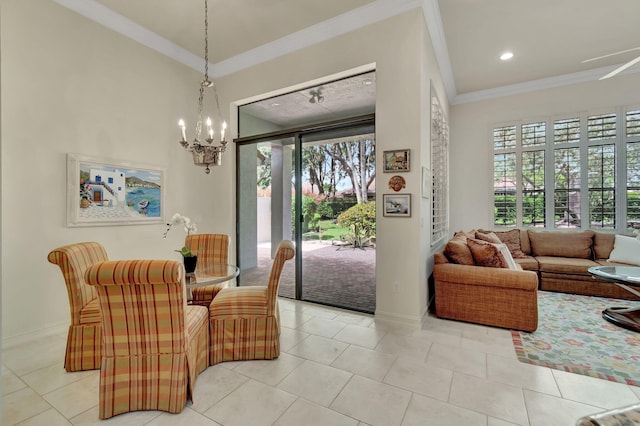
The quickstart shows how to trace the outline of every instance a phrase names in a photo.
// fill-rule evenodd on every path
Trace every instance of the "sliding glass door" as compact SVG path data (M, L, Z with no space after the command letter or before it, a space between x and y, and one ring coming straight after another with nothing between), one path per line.
M267 281L271 263L277 244L284 239L296 241L296 260L288 263L282 277L279 292L280 296L298 299L372 313L375 308L375 142L372 117L338 126L330 125L241 139L237 141L237 171L238 263L241 269L239 285L264 285Z
M295 137L287 137L240 145L238 147L237 204L238 263L241 270L239 280L241 285L266 285L270 271L271 263L279 242L286 239L296 241L295 221L293 220L295 184ZM282 273L279 292L282 297L296 298L295 262L288 262Z

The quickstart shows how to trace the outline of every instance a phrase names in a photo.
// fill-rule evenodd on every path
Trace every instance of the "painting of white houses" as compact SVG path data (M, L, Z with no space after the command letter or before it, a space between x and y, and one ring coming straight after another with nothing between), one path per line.
M154 222L163 221L163 185L164 173L162 169L155 169L136 166L125 163L102 161L72 154L68 154L68 182L70 194L68 221L69 226L82 226Z
M101 169L92 169L90 171L90 180L84 184L90 186L91 198L93 202L103 206L115 206L126 203L126 180L124 171L116 169L113 172Z

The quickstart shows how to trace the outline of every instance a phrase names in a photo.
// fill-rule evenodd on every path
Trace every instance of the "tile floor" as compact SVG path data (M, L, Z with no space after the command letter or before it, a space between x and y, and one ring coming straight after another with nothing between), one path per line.
M6 342L2 356L2 425L57 425L108 424L145 425L283 425L476 425L488 426L529 425L533 426L574 425L577 418L587 414L640 401L640 388L521 363L516 358L509 331L427 317L420 331L375 323L374 317L281 298L280 307L282 316L281 355L278 360L223 363L209 368L197 378L194 400L178 416L156 411L127 413L102 422L98 420L98 371L65 373L63 363L66 330L58 330L37 341Z

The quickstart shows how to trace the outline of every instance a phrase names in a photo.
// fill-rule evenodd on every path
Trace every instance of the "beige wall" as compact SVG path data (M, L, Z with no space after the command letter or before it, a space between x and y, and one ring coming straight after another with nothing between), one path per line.
M50 249L77 241L101 241L112 258L180 258L172 250L181 246L185 233L175 229L163 240L164 225L70 228L66 227L66 153L70 152L166 167L166 212L169 218L176 211L191 217L202 232L224 232L235 235L235 152L233 146L210 176L192 165L190 156L178 146L177 118L193 121L196 111L195 99L199 74L49 1L3 0L1 5L2 57L2 118L1 141L2 190L2 338L8 338L69 322L67 297L59 270L45 261ZM421 165L428 165L428 83L432 78L439 90L443 90L420 9L407 13L218 80L222 106L375 62L377 73L377 150L411 148L413 157L412 170L404 175L414 203L411 219L385 218L378 211L377 317L418 325L426 308L426 278L428 274L428 210L420 197ZM378 188L381 195L390 176L380 173ZM233 130L235 119L229 115Z
M61 245L81 241L97 241L103 244L111 258L181 258L173 250L182 246L185 234L181 229L172 230L166 240L162 239L164 224L129 226L66 228L66 152L148 164L166 168L166 212L169 218L175 211L189 216L197 223L200 232L233 232L233 205L227 202L233 192L232 172L233 160L209 176L191 164L190 154L179 148L177 118L193 119L196 113L196 98L200 75L184 66L90 21L48 0L3 0L1 6L1 73L2 126L1 130L2 194L2 337L6 338L69 322L69 312L66 290L58 267L47 262L46 257L50 250Z
M451 207L451 230L479 228L492 228L492 150L491 133L493 124L513 120L539 119L561 114L567 114L579 112L602 112L609 108L624 106L640 105L640 73L629 75L622 75L606 80L579 84L479 102L452 106L451 111L450 179Z

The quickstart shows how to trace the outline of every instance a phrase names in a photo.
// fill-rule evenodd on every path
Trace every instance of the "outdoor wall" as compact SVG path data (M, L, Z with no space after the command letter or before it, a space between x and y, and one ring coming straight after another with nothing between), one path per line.
M182 258L172 250L182 247L186 233L181 229L172 230L165 241L162 236L166 228L165 224L76 228L66 227L66 153L74 153L166 167L166 212L169 219L176 211L190 217L198 226L200 232L219 232L235 234L233 194L234 190L234 157L223 158L223 166L206 176L202 168L193 166L190 153L184 152L177 142L180 136L177 121L181 116L192 126L197 111L196 96L201 74L107 29L49 0L3 0L1 4L1 109L2 255L2 339L69 323L70 316L66 288L59 268L46 261L47 253L55 247L79 241L98 241L105 246L110 258ZM231 249L232 260L236 257L234 244Z
M493 169L491 133L493 124L513 120L540 119L558 114L588 111L603 112L606 108L624 106L640 106L640 73L628 75L622 75L606 80L579 84L490 100L452 106L451 111L450 176L451 231L479 228L492 229L492 177Z

